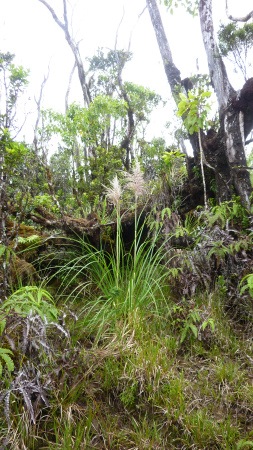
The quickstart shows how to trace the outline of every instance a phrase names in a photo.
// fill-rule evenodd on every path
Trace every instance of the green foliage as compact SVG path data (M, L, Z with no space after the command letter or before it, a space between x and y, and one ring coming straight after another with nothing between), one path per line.
M248 167L253 167L253 150L252 148L250 152L247 156L247 163ZM250 170L250 174L251 184L253 187L253 170Z
M96 54L92 57L87 59L89 66L87 72L90 76L90 90L92 101L98 95L102 94L103 95L111 96L115 94L115 90L118 85L119 80L118 79L119 74L121 74L126 64L131 60L132 56L131 52L123 50L106 50L102 48L99 48Z
M2 377L3 369L3 364L4 362L8 371L8 372L12 372L14 369L14 363L12 358L10 357L14 354L13 353L11 350L4 348L0 347L0 378Z
M6 262L9 263L9 261L11 257L14 253L11 248L10 248L7 246L3 244L0 244L0 258L4 257Z
M211 108L209 103L208 105L207 100L211 96L211 92L207 91L201 91L199 88L198 92L189 91L187 97L184 93L179 93L180 100L178 104L178 116L182 117L185 125L189 133L192 134L204 128L207 122L208 114Z
M215 255L218 267L220 264L224 259L226 255L230 254L230 252L229 248L225 245L224 245L222 241L217 241L212 244L212 248L209 250L208 254L208 258L210 258L214 255Z
M113 72L120 67L124 66L125 63L131 60L132 53L124 50L109 50L106 55L103 48L99 48L97 51L97 54L90 58L88 58L89 64L89 71L94 72L98 71L107 72L109 68Z
M162 138L154 138L151 142L147 142L143 139L138 139L138 145L139 147L138 152L141 159L142 165L143 166L146 178L154 183L155 183L159 180L164 169L164 163L162 157L166 149L166 141Z
M200 222L203 220L208 221L209 225L214 226L212 225L218 224L221 228L232 227L241 227L246 230L250 225L250 220L248 212L242 204L239 197L235 197L230 201L226 201L212 207L210 211L203 211L200 215Z
M201 332L203 332L208 328L212 334L215 330L215 319L209 316L205 319L202 317L200 309L196 307L190 308L188 312L183 306L179 305L174 305L171 312L172 318L172 323L175 330L179 329L180 337L179 341L182 345L187 339L191 342L201 339Z
M12 139L9 131L6 127L2 129L1 138L0 151L3 159L4 169L8 175L16 177L18 172L20 174L19 170L20 166L26 164L26 158L29 153L27 146L23 143L17 142Z
M137 311L143 312L146 307L151 313L160 312L160 304L166 302L164 291L167 287L166 279L167 271L162 267L163 245L156 249L156 238L142 242L142 235L145 223L140 226L137 213L138 199L141 194L141 179L138 180L138 193L135 197L134 222L134 239L130 251L126 251L123 244L121 230L120 202L121 190L116 176L111 187L107 189L107 196L116 208L117 226L115 246L109 254L102 249L97 250L91 245L80 240L78 244L82 251L81 256L76 258L59 270L59 274L72 284L84 273L88 280L71 293L69 298L74 298L74 294L79 298L83 292L95 285L98 292L97 298L84 306L85 324L87 328L98 329L99 336L108 323L114 324L118 320L124 320ZM131 190L135 188L133 184L141 174L137 175L139 168L135 168L135 174L128 175L128 184L132 183Z
M173 145L167 148L162 138L147 143L138 129L148 121L149 114L158 101L156 95L145 88L128 83L123 84L128 102L118 94L117 79L118 72L129 58L128 53L111 51L106 55L102 53L90 60L89 74L94 74L91 106L85 109L74 103L65 115L47 111L43 116L45 127L40 136L59 137L59 146L50 164L57 196L65 210L76 215L90 211L92 204L101 224L94 232L101 232L101 247L89 244L86 239L60 237L47 239L41 260L36 262L42 269L40 275L48 273L48 288L33 286L24 286L12 293L0 306L0 399L1 417L0 434L8 439L0 437L0 447L60 449L109 448L139 449L194 448L252 448L250 412L253 408L253 394L251 374L252 352L252 305L246 310L243 301L253 294L253 277L251 273L252 239L250 218L236 198L203 212L193 211L184 217L174 212L179 204L180 190L186 172L184 155ZM27 171L33 156L29 148L12 140L9 131L4 129L2 143L11 182L8 188L16 207L28 185L31 191L27 197L30 208L42 206L57 214L42 172L36 171L37 180L29 186ZM121 187L121 171L124 166L125 151L121 146L128 127L128 114L132 108L137 127L131 145L134 156L138 153L152 192L156 190L158 200L151 199L155 220L149 230L140 206L147 200L141 171L127 174ZM180 112L184 115L190 114L189 131L198 131L207 124L206 91L201 89L181 98ZM43 229L39 233L15 238L19 251L28 248L29 262L33 257L32 249L44 241ZM0 257L8 266L15 254L11 244L0 243ZM116 178L118 198L110 187L105 194L103 185ZM191 238L180 247L175 240L186 237ZM23 74L18 71L13 74L13 84ZM133 191L136 181L139 180L139 191ZM238 278L241 296L238 301ZM161 194L161 182L166 187Z
M15 66L13 62L15 55L11 54L9 53L0 53L0 81L1 89L3 93L3 99L6 105L4 114L0 114L0 125L2 129L8 128L14 124L12 122L15 115L14 108L17 102L19 96L27 85L28 83L28 77L29 71L25 70L22 66Z
M170 218L172 213L171 209L167 207L168 208L164 208L161 212L161 218L163 222L164 219L166 215L169 219Z
M201 321L200 317L199 312L200 311L194 310L189 313L187 318L185 320L182 328L180 340L180 343L183 343L188 336L192 334L195 339L199 338L198 337L198 328L196 324Z
M42 243L42 237L36 234L32 234L32 235L26 237L18 236L17 243L18 241L19 248L21 248L23 252L24 251L35 249Z
M25 158L28 154L28 149L23 143L15 142L11 140L8 141L10 142L6 142L6 146L5 149L6 153L5 158L5 168L6 170L12 168L16 169L18 165L23 163L25 162Z
M175 163L176 158L185 158L185 154L184 154L178 150L173 151L165 152L162 157L167 167L170 171Z
M237 445L236 449L238 450L247 448L246 449L246 450L252 448L253 448L253 441L251 440L241 439L243 440L240 440L237 444Z
M135 115L136 121L139 122L148 121L149 116L152 111L161 101L161 97L153 91L148 88L135 84L131 82L125 82L124 87L126 91L130 101L131 108Z
M89 281L80 287L81 291L77 291L79 299L81 292L88 289L90 284L97 287L98 293L97 298L92 300L84 307L83 311L85 319L85 326L91 329L99 331L99 336L104 328L110 323L112 327L119 320L124 320L136 311L140 311L141 315L146 308L151 313L160 312L160 305L166 301L163 291L166 287L166 273L161 266L161 260L162 254L161 250L155 250L155 243L147 242L144 244L138 243L141 238L141 232L137 237L138 240L134 259L130 253L124 254L121 241L116 253L111 255L106 253L102 250L97 251L90 246L80 242L83 248L83 256L69 263L69 265L62 269L68 278L73 282L80 273L86 273ZM73 293L69 298L74 298Z
M31 198L31 203L34 208L39 207L43 207L47 209L47 211L55 213L59 213L59 209L55 204L52 198L49 194L45 193L45 194L33 196L35 197L32 200Z
M253 298L253 274L247 274L247 275L243 277L240 283L240 293L242 294L246 291L248 291L251 297Z
M55 306L52 296L46 290L41 287L33 286L23 286L8 297L8 299L3 302L1 306L1 310L6 312L15 311L20 315L25 317L30 314L38 314L42 319L50 322L57 320L58 312L57 308Z
M246 71L248 53L252 46L253 42L253 23L246 23L241 26L236 22L232 22L227 25L221 25L218 34L220 50L222 55L226 57L230 57L232 55L236 63L246 78Z
M181 6L186 9L187 12L192 15L195 16L197 15L198 7L198 0L184 0L180 1L176 0L161 0L168 8L171 14L173 14L175 8L177 8L180 6Z
M42 111L42 127L39 132L44 146L49 143L58 140L58 150L52 155L50 163L55 188L60 204L65 204L69 211L80 212L83 216L86 209L94 209L94 202L97 197L103 199L103 185L108 184L118 171L125 168L129 169L129 165L137 152L139 139L143 137L143 133L153 109L157 106L161 99L154 91L134 83L121 81L121 73L125 65L131 56L128 52L111 50L107 52L100 48L97 55L89 59L89 66L91 102L86 109L75 103L70 105L65 115L52 111ZM83 196L85 196L86 205L82 208ZM144 144L143 149L149 147ZM156 155L151 158L154 161Z
M229 52L234 52L235 50L240 51L241 47L244 46L250 47L253 43L253 24L249 23L245 23L243 26L239 26L238 22L234 22L227 25L221 25L219 33L220 47L223 56L227 56Z

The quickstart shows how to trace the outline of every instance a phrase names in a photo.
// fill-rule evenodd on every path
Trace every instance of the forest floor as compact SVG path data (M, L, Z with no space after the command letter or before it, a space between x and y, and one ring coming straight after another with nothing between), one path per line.
M0 426L0 448L14 450L61 449L65 450L100 449L136 450L181 449L253 449L253 268L252 233L249 220L233 207L204 211L176 222L175 217L167 212L156 235L149 223L152 233L141 240L141 231L134 235L132 248L125 250L122 236L118 233L111 235L107 227L106 247L114 246L115 252L95 247L75 232L72 237L63 235L62 230L46 232L39 228L29 228L20 236L15 258L19 282L0 309L0 327L1 335L0 358L2 373L0 384L1 413Z

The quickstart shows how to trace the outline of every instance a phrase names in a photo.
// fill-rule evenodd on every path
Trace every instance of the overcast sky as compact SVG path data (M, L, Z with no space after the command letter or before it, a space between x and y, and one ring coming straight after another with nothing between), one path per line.
M69 0L69 11L72 17L73 31L76 40L80 42L80 50L83 57L92 56L99 47L114 48L116 32L118 28L118 48L127 49L131 35L131 50L134 56L124 72L124 78L155 90L163 96L166 100L170 100L170 90L164 72L154 33L147 10L138 18L145 6L145 0ZM62 30L56 25L47 9L37 0L0 0L1 11L0 24L0 52L10 51L16 55L15 62L30 69L30 81L29 94L31 99L26 108L31 112L34 107L33 96L38 95L41 83L49 65L50 74L45 91L44 106L64 111L64 100L70 71L73 66L73 56L64 37ZM198 18L192 19L180 9L172 16L163 7L162 12L164 26L170 43L174 61L180 70L182 78L196 73L196 60L198 59L200 72L207 72L206 62L201 39ZM252 0L229 0L231 13L242 15L252 9ZM214 0L214 10L218 24L220 12L223 19L225 0ZM169 105L157 117L155 126L162 128L168 116L168 108L172 109ZM72 99L83 102L76 75L73 86ZM62 0L48 0L60 17L62 12Z

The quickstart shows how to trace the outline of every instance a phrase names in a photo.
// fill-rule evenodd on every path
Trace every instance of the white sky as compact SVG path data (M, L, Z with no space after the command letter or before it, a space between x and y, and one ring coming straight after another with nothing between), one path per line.
M30 99L26 107L26 111L32 111L35 107L33 97L38 96L41 83L50 64L50 75L46 86L43 107L64 111L64 100L70 71L73 66L73 56L69 48L62 31L53 20L48 10L37 0L0 0L0 51L4 52L8 51L16 55L15 63L30 69L30 85L29 89ZM138 16L143 10L145 6L145 0L69 0L70 8L74 6L72 19L75 39L80 42L80 48L83 58L94 55L98 47L114 48L116 31L124 13L123 20L118 32L118 48L127 48L132 32L131 49L134 55L132 62L128 63L123 75L124 79L137 83L150 88L162 95L165 100L170 99L170 90L165 75L155 36L147 10L142 15L138 21ZM163 7L162 12L164 26L168 37L175 63L181 72L182 78L196 73L196 59L198 59L201 73L207 72L205 56L202 45L198 18L193 19L187 15L180 8L172 17ZM169 118L169 112L175 107L171 101L164 110L155 115L152 124L151 134L162 135L166 138L166 130L162 131L164 125ZM229 0L231 14L244 15L252 9L252 0ZM82 102L82 98L77 75L75 75L71 99ZM225 0L213 0L214 9L217 20L220 12L224 18ZM62 0L48 0L60 16L62 11ZM27 133L32 136L32 120L28 120Z

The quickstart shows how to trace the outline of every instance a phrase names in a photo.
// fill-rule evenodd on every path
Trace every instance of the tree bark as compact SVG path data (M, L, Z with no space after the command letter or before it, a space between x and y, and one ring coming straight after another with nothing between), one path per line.
M210 78L217 97L220 123L218 131L210 130L206 134L201 131L201 143L203 148L206 165L213 170L216 182L217 196L218 201L232 200L233 195L239 195L244 205L248 208L250 207L250 195L252 191L245 155L245 139L253 127L253 79L248 80L239 93L234 90L229 81L224 63L221 57L215 40L212 16L212 0L199 0L199 13L202 35L208 62ZM162 58L166 75L174 98L177 104L178 86L183 85L188 90L180 76L180 72L174 63L168 41L163 26L156 0L146 0L148 9ZM200 152L197 133L188 136L193 149L195 164L199 164Z
M220 127L216 137L216 145L213 149L214 140L211 147L210 146L207 139L206 145L207 159L211 148L215 151L213 160L215 169L219 200L230 200L233 194L239 195L242 201L248 209L250 205L250 195L252 191L249 174L245 168L247 165L245 153L245 142L247 135L253 127L253 103L251 99L251 93L246 99L247 107L245 108L242 101L242 97L245 87L237 93L230 84L227 74L226 69L215 40L212 13L212 0L199 0L199 13L202 35L208 62L209 72L212 84L217 97L219 113ZM253 87L253 83L248 80L248 88Z
M177 95L176 87L181 84L180 72L174 64L171 51L165 32L156 0L147 0L147 6L150 16L151 20L156 36L166 75L173 95L175 100Z
M249 13L244 16L240 17L235 17L230 14L229 15L228 8L228 4L227 0L226 1L226 13L229 20L236 22L246 22L253 18L253 10L249 12Z

